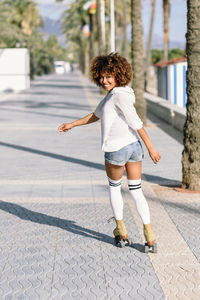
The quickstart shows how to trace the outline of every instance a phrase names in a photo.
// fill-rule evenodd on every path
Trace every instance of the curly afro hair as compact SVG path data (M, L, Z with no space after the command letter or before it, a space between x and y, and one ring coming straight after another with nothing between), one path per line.
M118 53L111 53L108 55L100 55L94 58L91 63L90 70L92 79L96 85L101 86L100 82L100 78L102 73L112 75L115 79L117 86L124 86L128 84L131 80L132 76L132 68L129 62L123 57Z

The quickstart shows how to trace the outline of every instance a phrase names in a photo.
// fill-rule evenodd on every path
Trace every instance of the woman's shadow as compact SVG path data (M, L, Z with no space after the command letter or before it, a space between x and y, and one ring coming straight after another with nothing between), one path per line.
M112 237L102 233L77 225L75 221L68 220L55 217L51 216L41 213L30 210L21 206L17 204L12 203L3 201L0 200L0 209L16 216L23 220L27 220L35 223L47 225L52 226L54 226L75 234L94 239L113 245L113 239ZM133 244L130 246L141 252L141 245L139 244Z

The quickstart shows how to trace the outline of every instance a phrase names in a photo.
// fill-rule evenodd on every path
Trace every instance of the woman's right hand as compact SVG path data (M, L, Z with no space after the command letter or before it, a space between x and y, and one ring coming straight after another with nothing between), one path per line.
M72 123L63 123L63 124L59 126L57 132L63 133L61 132L66 132L73 128L73 127Z
M154 163L157 164L161 157L160 153L153 147L149 150L149 154Z

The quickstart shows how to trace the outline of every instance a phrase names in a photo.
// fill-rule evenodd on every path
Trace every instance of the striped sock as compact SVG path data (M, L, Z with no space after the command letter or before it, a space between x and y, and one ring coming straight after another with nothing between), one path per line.
M150 216L149 207L145 197L142 191L141 184L141 179L137 180L128 180L128 184L130 193L135 202L136 208L142 220L143 224L150 224Z
M116 220L122 220L123 218L123 199L121 193L121 179L119 180L113 180L108 177L109 185L109 193L110 201L114 216Z

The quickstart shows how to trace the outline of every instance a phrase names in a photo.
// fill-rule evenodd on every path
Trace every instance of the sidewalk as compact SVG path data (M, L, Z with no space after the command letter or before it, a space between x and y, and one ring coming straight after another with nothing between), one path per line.
M100 122L82 127L78 127L66 134L56 134L57 128L61 123L74 120L90 113L101 99L97 88L79 73L71 73L64 76L60 75L45 76L34 81L30 89L0 101L0 120L1 124L0 155L1 159L0 168L0 299L34 299L68 300L132 299L136 300L145 299L189 299L195 300L200 299L200 225L199 221L200 205L200 195L178 193L173 188L181 183L181 165L182 139L181 134L166 124L150 115L147 130L155 146L161 151L162 159L156 167L146 153L143 165L143 189L150 206L152 221L158 244L158 254L144 254L143 246L142 224L135 211L134 204L129 197L125 178L123 178L123 193L125 201L124 213L130 237L133 243L131 248L120 249L113 246L112 231L115 223L106 223L112 214L108 198L107 178L104 169L103 153L100 148Z

